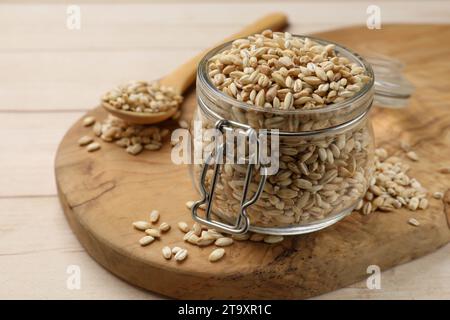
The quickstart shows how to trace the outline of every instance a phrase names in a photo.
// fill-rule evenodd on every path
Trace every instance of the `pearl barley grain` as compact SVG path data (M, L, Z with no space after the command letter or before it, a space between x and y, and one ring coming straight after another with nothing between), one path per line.
M155 238L160 238L161 236L161 231L157 229L149 228L150 229L146 229L145 232L146 234L151 236Z
M439 200L443 198L444 194L441 192L437 192L433 193L433 198L434 198Z
M86 146L88 147L86 148L88 152L93 152L99 150L101 146L100 145L100 144L96 142L93 142Z
M202 227L199 223L195 222L192 228L192 231L198 236L200 236L202 232Z
M162 254L165 259L170 260L172 256L172 249L171 251L170 247L166 246L162 248Z
M281 242L285 239L284 238L283 236L269 235L264 237L264 242L269 244L273 244Z
M89 136L85 136L81 137L78 141L78 143L80 146L84 146L90 144L92 141L93 143L93 138Z
M153 210L150 214L150 220L152 223L156 223L159 219L160 216L159 211L155 210Z
M96 121L94 117L90 116L83 118L83 126L87 127L93 125L95 122Z
M249 240L255 242L259 242L264 240L265 236L262 234L257 233L253 233L250 237Z
M202 237L206 237L211 238L216 240L225 236L216 230L214 229L209 229L206 231L202 231Z
M224 237L222 238L220 238L215 241L215 245L220 247L224 247L229 246L233 244L233 240L232 238Z
M185 249L180 249L175 255L175 260L179 262L180 262L186 259L188 255L188 251Z
M201 247L204 246L208 246L214 242L215 240L214 238L204 237L200 237L196 243L197 245Z
M413 197L409 202L408 204L408 208L413 211L417 210L417 209L419 206L420 201L417 197Z
M133 227L137 229L137 230L144 231L150 228L151 228L151 224L145 221L137 221L132 223Z
M418 207L421 209L427 209L428 207L428 200L425 198L421 199L420 198L419 205Z
M189 126L188 122L184 120L180 120L179 122L179 126L182 128L187 129L189 128Z
M233 239L239 241L245 241L249 239L251 235L248 231L247 233L243 234L239 234L233 235L232 236Z
M213 250L209 256L209 261L211 262L215 262L223 258L223 257L225 253L225 249L221 248Z
M139 241L140 245L142 246L146 246L153 242L155 240L154 237L150 236L146 236L142 237Z
M190 231L189 231L186 233L185 234L183 237L184 242L185 241L188 241L191 236L194 235L195 235L195 238L196 236L198 240L198 235L197 237L191 229ZM192 239L191 240L192 242Z
M419 159L419 158L416 152L412 151L410 151L406 153L407 157L412 160L414 161L418 161Z
M420 225L419 221L414 218L410 218L408 221L408 223L412 225L417 227L418 226Z
M193 201L188 201L186 202L186 206L188 209L192 209L193 206L195 202Z
M179 251L183 249L181 248L176 246L171 249L171 250L173 254L175 254Z
M159 227L159 229L161 232L165 232L169 231L171 227L168 223L164 222L162 222Z
M135 145L131 145L127 147L126 148L126 152L132 155L136 155L140 153L143 149L143 146L140 144L133 144Z
M189 227L187 223L182 221L181 222L177 222L179 223L177 224L179 229L183 232L186 233L189 231Z

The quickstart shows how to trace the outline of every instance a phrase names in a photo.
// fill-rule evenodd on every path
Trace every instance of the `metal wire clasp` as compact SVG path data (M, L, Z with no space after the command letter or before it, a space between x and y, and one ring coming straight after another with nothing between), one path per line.
M201 200L195 202L192 208L192 216L195 221L231 234L242 234L248 232L250 225L250 221L247 212L247 208L256 202L259 198L264 188L267 177L267 168L261 165L261 178L259 182L258 187L254 195L247 201L247 196L252 177L253 171L256 165L260 165L259 157L260 145L259 138L256 131L250 127L246 126L243 132L249 139L249 141L256 141L256 149L255 154L250 155L243 188L243 193L240 205L240 211L234 225L229 224L212 219L212 204L220 166L220 161L224 153L224 143L217 145L215 149L215 154L211 153L206 160L202 172L200 179L200 191L202 196ZM227 130L233 130L227 120L220 120L215 123L215 128L223 134ZM211 163L214 156L214 171L209 192L205 184L207 172ZM206 204L206 211L205 218L198 215L199 206Z

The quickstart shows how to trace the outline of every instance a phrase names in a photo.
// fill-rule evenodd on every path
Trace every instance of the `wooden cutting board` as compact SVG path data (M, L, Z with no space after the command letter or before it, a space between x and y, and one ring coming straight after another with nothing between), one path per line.
M212 247L198 248L182 242L182 233L175 227L178 221L192 221L184 202L198 198L185 166L171 164L169 143L157 152L148 151L134 157L112 144L103 143L100 151L89 153L77 145L77 140L92 130L82 127L80 120L69 130L60 145L55 160L56 181L61 202L72 229L91 256L108 270L132 284L170 297L200 299L223 298L306 298L349 285L367 277L368 265L377 265L383 270L411 260L433 251L450 241L450 176L438 173L438 167L450 166L450 45L450 26L392 25L379 30L369 30L364 27L355 27L324 33L319 36L342 44L362 53L375 52L395 57L406 63L406 76L417 87L408 109L396 110L375 108L372 116L378 145L395 152L401 139L410 142L420 157L420 161L411 163L411 174L432 192L445 191L444 200L430 199L430 207L425 211L412 212L404 209L388 213L377 212L369 216L354 214L328 229L312 234L288 237L281 244L269 245L263 243L239 242L226 249L226 257L214 265L207 260ZM163 238L147 247L141 247L137 241L144 235L131 227L133 221L147 219L152 209L159 209L162 219L173 226ZM189 257L182 263L164 260L160 251L164 245L189 247ZM191 93L183 107L187 119L195 106L195 94ZM98 108L89 113L100 119L105 117L104 111ZM412 216L421 223L418 228L406 223Z

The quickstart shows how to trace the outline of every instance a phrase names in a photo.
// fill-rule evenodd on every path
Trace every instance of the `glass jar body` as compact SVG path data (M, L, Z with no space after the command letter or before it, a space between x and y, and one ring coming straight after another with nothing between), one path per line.
M374 170L373 158L374 140L369 114L374 97L374 84L372 68L358 55L334 43L337 56L346 58L362 68L370 80L353 96L321 108L311 109L281 109L256 106L233 98L216 88L209 77L208 60L229 47L230 42L213 50L200 62L197 74L197 107L191 128L202 128L201 133L219 127L222 134L229 134L222 126L243 133L269 131L270 135L278 137L277 144L268 140L266 154L275 155L278 170L267 175L259 162L249 171L250 163L237 161L239 157L226 158L224 162L211 165L195 159L191 169L191 175L195 185L204 198L193 207L193 219L232 233L241 233L249 230L261 233L286 235L312 232L331 225L352 212L366 192ZM203 150L211 150L211 146L221 154L225 139L212 141L193 129L192 134L194 145L200 144ZM197 213L201 203L206 205L206 219L199 219ZM284 89L277 92L281 99L290 89ZM210 215L214 214L223 224L213 222ZM328 45L327 41L315 39L319 44ZM240 146L232 146L233 155ZM249 154L245 154L243 159L250 160ZM244 220L244 227L239 227Z

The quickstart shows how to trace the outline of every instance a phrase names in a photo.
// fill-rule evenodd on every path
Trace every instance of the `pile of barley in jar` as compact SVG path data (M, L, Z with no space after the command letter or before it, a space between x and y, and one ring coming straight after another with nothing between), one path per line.
M276 129L293 132L306 131L326 128L346 121L337 112L335 117L321 118L317 115L296 117L264 111L319 110L350 98L360 91L370 79L363 67L336 53L333 44L323 45L307 38L294 37L290 33L266 32L234 41L231 47L210 58L208 65L208 74L213 85L227 95L262 110L232 107L227 110L216 110L222 117L248 125L255 129ZM319 137L303 138L280 137L280 171L269 178L259 200L247 210L253 226L274 227L308 223L334 215L355 205L364 194L373 171L373 142L370 124L363 122L339 134L325 134ZM239 211L247 165L225 164L218 180L214 202L214 209L225 220L233 221ZM212 128L215 122L199 112L195 115L205 128ZM251 192L256 191L260 176L256 172L250 187ZM206 176L206 185L210 185L213 176L211 169ZM194 167L195 176L199 177L202 166L198 165Z

